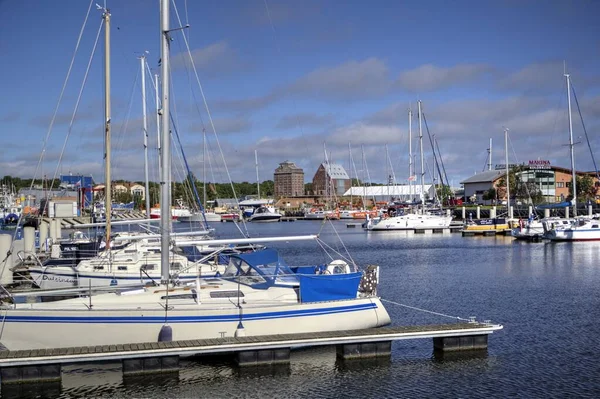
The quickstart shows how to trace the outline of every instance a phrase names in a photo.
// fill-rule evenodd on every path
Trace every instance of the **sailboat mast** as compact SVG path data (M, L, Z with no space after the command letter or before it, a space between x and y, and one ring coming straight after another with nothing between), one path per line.
M506 128L504 129L505 143L505 158L506 178L506 182L507 204L507 213L510 217L510 194L509 173L508 152L508 129Z
M103 15L105 26L105 63L104 67L105 71L105 206L106 228L106 248L110 250L111 222L112 206L111 183L111 117L110 68L110 11L104 8Z
M418 102L418 109L419 131L419 144L420 152L421 174L421 190L422 212L424 213L425 202L424 181L425 172L424 165L423 143L422 124L422 105L420 99Z
M161 126L160 121L161 117L160 110L160 100L159 95L160 97L159 84L159 78L158 74L155 74L155 94L156 112L157 120L156 118L157 136L157 142L158 164L160 169L162 167L161 152Z
M160 0L161 4L161 76L162 84L161 91L162 95L161 108L161 120L162 124L161 135L161 159L162 163L161 178L161 199L160 203L161 217L160 225L161 231L161 282L165 284L169 283L169 274L170 264L169 260L170 250L171 206L170 195L171 189L170 160L171 162L170 150L169 117L170 113L169 108L169 13L169 0Z
M147 121L146 98L145 70L146 59L144 55L140 56L141 74L142 98L143 133L144 137L143 146L144 144L145 187L145 198L146 218L149 219L150 217L150 201L149 178L148 153L148 138Z
M206 200L207 196L206 189L206 134L204 130L203 131L203 206L205 210L207 207Z
M408 113L409 131L408 136L409 142L408 140L409 152L409 194L410 202L413 203L413 162L412 157L413 159L412 152L412 110L413 109L409 108Z
M490 138L489 141L488 158L488 171L491 171L492 169L492 138Z
M258 165L257 150L255 150L255 165L256 169L257 187L258 198L260 201L260 187L259 176Z
M574 156L573 130L572 125L572 117L570 87L570 74L564 74L566 80L567 86L568 108L569 132L569 138L570 156L572 175L572 186L573 194L571 202L573 206L573 216L577 216L576 188L576 174Z

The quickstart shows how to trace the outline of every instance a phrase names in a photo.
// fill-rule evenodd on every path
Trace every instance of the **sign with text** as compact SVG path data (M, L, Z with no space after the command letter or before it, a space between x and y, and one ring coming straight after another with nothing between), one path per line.
M551 164L549 160L529 160L529 168L532 169L551 169Z

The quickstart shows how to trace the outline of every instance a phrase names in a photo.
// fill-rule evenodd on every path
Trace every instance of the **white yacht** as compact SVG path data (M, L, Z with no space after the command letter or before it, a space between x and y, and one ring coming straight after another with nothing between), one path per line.
M275 211L273 207L263 206L256 208L249 218L248 220L251 222L279 222L282 216L281 214Z

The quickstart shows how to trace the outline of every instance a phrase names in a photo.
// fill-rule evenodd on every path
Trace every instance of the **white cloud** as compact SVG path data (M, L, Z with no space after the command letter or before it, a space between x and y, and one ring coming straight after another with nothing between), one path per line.
M490 66L483 64L461 64L451 67L441 67L430 64L425 64L411 70L400 72L398 79L398 84L404 89L415 92L420 92L435 91L455 85L465 83L481 77L492 70Z

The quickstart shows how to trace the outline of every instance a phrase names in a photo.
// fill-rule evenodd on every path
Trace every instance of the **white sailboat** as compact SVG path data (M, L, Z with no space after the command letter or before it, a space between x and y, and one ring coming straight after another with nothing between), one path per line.
M393 230L433 229L434 228L449 228L453 216L440 215L425 211L425 199L424 180L425 172L424 163L422 125L421 101L418 101L419 129L419 140L421 163L421 208L418 213L406 213L400 212L393 215L388 215L374 219L367 217L366 229L370 231ZM410 120L411 114L409 111L409 137L411 134L411 127Z
M206 163L207 159L206 144L206 134L204 131L203 138L203 205L202 203L203 209L201 210L192 212L188 215L179 216L178 221L183 223L202 222L200 223L208 222L221 222L222 220L221 215L216 213L213 211L209 212L206 208L207 201L206 182Z
M315 274L314 266L294 272L282 263L275 252L271 250L232 256L226 271L221 278L199 280L190 285L175 285L171 279L169 265L171 254L170 217L161 217L161 282L160 286L45 303L2 304L3 327L0 333L0 342L10 350L100 345L114 345L131 343L226 337L243 334L248 335L278 334L356 329L382 326L390 323L390 317L377 295L378 267L371 267L365 272L347 272L351 265L341 268L344 274ZM161 0L162 118L162 176L161 199L162 215L169 215L170 200L169 101L169 0ZM258 242L318 239L317 235L243 240ZM340 260L330 264L334 273L339 270ZM104 17L109 27L110 15L104 9ZM204 241L199 240L188 244L203 245Z
M553 241L593 241L600 240L600 221L598 218L582 217L577 217L577 208L576 195L577 191L575 162L574 157L574 148L571 103L571 89L570 74L564 73L567 85L568 110L569 130L569 142L572 177L572 186L573 196L568 206L573 206L573 218L564 220L562 223L555 220L543 220L545 233L545 237Z

